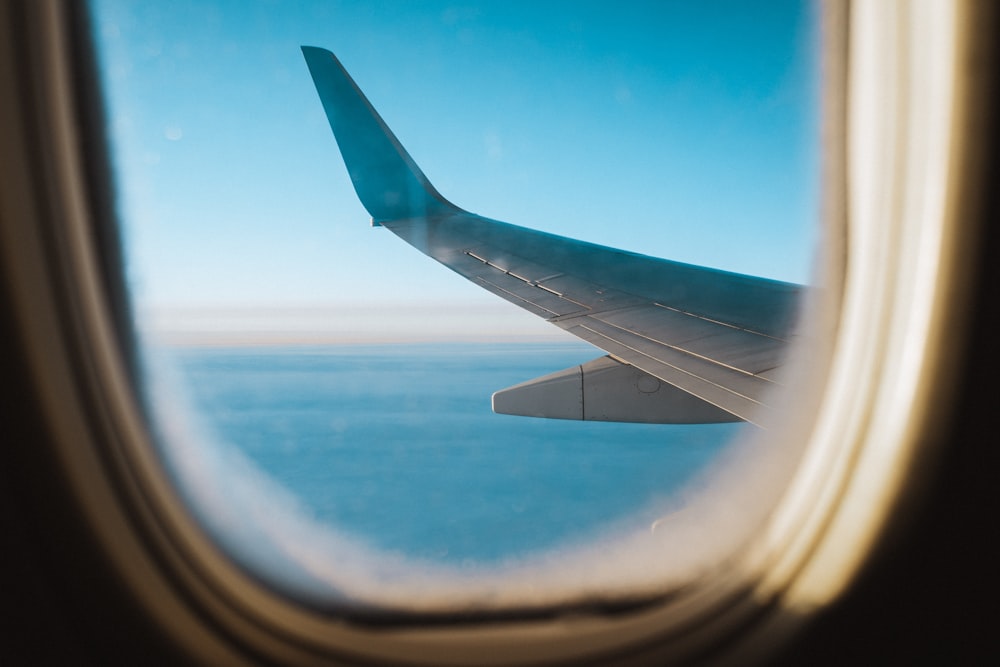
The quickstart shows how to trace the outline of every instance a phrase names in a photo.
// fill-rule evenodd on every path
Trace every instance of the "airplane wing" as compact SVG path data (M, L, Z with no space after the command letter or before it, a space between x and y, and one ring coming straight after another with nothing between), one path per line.
M793 329L801 286L645 256L496 221L465 211L445 199L430 183L333 54L325 49L303 46L303 52L357 195L377 226L385 227L419 250L487 290L606 351L608 356L497 392L492 399L495 412L557 418L666 423L709 423L744 420L761 425L770 413L769 399Z

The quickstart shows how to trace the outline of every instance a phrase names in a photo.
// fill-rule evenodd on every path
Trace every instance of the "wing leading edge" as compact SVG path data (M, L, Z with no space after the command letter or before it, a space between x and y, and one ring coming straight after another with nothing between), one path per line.
M452 204L435 190L333 54L317 47L301 47L356 192L375 223L384 226L408 243L476 284L606 351L610 356L495 393L494 408L497 412L561 418L668 423L703 423L744 420L765 425L772 407L768 400L792 332L801 286L650 257L529 229L475 215Z

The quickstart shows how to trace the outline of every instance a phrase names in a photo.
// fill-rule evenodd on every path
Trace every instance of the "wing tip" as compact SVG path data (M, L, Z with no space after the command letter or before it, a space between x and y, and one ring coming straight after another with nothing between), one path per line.
M301 49L358 197L371 216L378 221L423 217L464 211L446 199L436 190L400 143L339 60L330 50L301 44Z

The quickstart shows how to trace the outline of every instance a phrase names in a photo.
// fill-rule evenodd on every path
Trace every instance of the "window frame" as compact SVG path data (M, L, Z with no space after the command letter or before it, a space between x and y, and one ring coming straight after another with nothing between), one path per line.
M339 615L308 609L262 586L253 576L237 569L191 518L160 466L142 404L124 290L101 113L85 7L50 0L4 6L0 28L9 36L3 86L21 93L3 103L3 147L11 161L0 186L4 328L12 347L4 371L23 379L24 402L32 413L19 421L32 451L18 455L32 475L7 490L60 508L39 513L68 526L69 540L101 574L88 590L111 592L124 624L172 651L203 663L280 662L379 662L441 664L625 660L713 660L766 655L807 619L838 599L904 520L940 454L938 443L953 414L958 368L950 346L967 325L974 274L962 268L979 238L982 194L988 186L985 149L976 142L991 119L982 117L988 67L976 67L989 39L989 10L973 3L827 6L825 219L845 226L844 246L827 252L834 278L845 255L843 302L820 307L840 332L830 343L831 381L816 387L817 421L800 426L814 437L805 462L765 535L730 575L699 582L661 602L628 613L489 618L463 623L458 618L393 625L347 623ZM904 90L893 90L892 80L939 57L956 65L945 74L953 88L946 166L929 164L918 182L887 183L899 202L927 184L944 183L942 204L917 221L902 219L905 208L889 208L891 225L853 203L863 180L883 177L850 160L865 149L856 134L879 122L872 95L899 95L897 114L916 113L923 93L918 77ZM856 384L859 360L899 338L901 322L923 326L907 355ZM871 281L891 296L912 281L933 287L933 298L872 304ZM55 541L39 538L41 561L58 570ZM911 252L914 237L920 256L877 262L881 252ZM906 141L882 146L905 162ZM867 320L875 329L868 349L861 337ZM946 33L917 50L919 36ZM846 415L852 431L835 426ZM893 312L876 318L873 305Z

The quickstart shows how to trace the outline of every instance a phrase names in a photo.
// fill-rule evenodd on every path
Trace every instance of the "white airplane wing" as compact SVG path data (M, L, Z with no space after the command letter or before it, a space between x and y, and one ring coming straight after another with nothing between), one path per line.
M770 396L792 332L802 286L650 257L550 234L482 217L453 205L433 187L331 52L315 47L301 47L356 192L375 224L389 229L409 244L480 286L608 352L608 356L497 392L492 399L495 412L556 418L665 423L709 423L745 420L759 425L768 420Z

